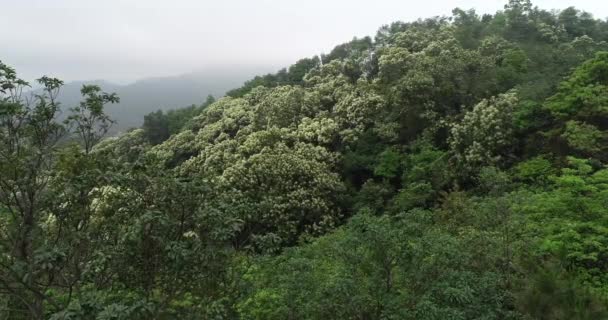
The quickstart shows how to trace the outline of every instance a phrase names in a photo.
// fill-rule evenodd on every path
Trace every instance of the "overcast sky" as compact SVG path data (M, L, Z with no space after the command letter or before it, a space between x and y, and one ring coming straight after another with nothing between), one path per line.
M329 51L335 45L348 41L354 37L373 35L380 26L397 20L406 21L440 15L450 15L452 8L476 8L479 13L492 13L502 8L508 0L373 0L107 0L0 0L0 60L15 67L22 77L29 79L48 74L68 81L102 79L123 83L146 77L174 75L215 67L262 66L270 71L290 64L298 59ZM563 8L573 5L603 19L608 16L608 0L537 0L533 3L544 9Z

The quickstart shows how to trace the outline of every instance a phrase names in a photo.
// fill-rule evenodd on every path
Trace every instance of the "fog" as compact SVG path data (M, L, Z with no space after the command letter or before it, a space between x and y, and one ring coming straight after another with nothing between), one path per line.
M332 47L355 37L373 36L379 27L397 20L406 21L440 15L451 15L450 8L459 7L465 9L474 8L480 13L492 13L502 8L507 0L431 1L380 0L373 1L351 0L214 0L178 0L172 1L150 0L52 0L0 0L0 60L16 68L23 78L31 80L43 74L59 77L67 81L101 79L122 83L127 83L142 78L174 75L198 71L241 68L272 71L302 58L329 51ZM594 14L598 18L608 17L608 2L593 0L542 0L533 3L544 9L565 8L571 5Z

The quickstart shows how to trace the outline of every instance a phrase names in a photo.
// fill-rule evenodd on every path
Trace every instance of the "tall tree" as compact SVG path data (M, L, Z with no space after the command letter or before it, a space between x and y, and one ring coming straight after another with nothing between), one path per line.
M18 77L14 69L0 62L0 173L0 210L3 214L0 218L0 287L15 303L16 309L10 317L40 319L44 318L44 307L47 303L59 309L61 304L46 291L58 282L57 276L66 253L57 249L56 242L62 235L58 234L54 238L45 226L54 218L50 205L54 197L51 186L52 171L57 162L59 147L69 133L63 125L56 120L60 108L57 97L63 81L45 76L37 80L43 88L41 93L26 97L22 91L30 85ZM114 94L99 93L100 89L94 86L86 86L81 90L86 99L77 107L72 109L75 113L69 116L67 123L74 125L76 135L83 142L85 154L89 154L93 146L106 132L111 122L103 110L103 104L118 100Z

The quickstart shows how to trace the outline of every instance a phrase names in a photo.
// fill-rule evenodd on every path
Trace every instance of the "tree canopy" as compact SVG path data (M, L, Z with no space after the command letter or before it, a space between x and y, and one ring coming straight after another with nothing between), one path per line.
M120 98L95 85L82 87L82 102L70 108L65 121L58 121L60 106L55 99L64 82L44 76L37 81L45 89L31 97L14 69L0 62L0 319L584 319L608 319L608 34L608 22L573 8L546 12L526 0L510 0L500 12L480 16L473 10L454 9L452 16L394 23L381 27L375 37L355 38L325 54L301 60L275 74L256 77L217 100L211 96L199 106L148 114L142 127L115 137L104 137L113 123L104 108Z

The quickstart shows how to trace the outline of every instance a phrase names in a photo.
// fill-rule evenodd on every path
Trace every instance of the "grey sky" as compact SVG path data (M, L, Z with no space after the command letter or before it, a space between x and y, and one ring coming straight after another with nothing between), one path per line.
M143 77L173 75L214 67L265 66L270 72L279 67L288 65L298 59L329 51L335 45L357 37L374 35L379 26L398 20L407 21L439 15L449 15L453 7L476 8L479 13L492 13L502 8L508 0L429 0L425 1L391 0L152 0L0 0L0 59L16 68L25 79L32 79L43 74L49 74L67 80L103 79L120 82L132 81ZM533 3L544 9L565 8L572 5L592 13L598 18L608 17L608 1L594 0L538 0Z

